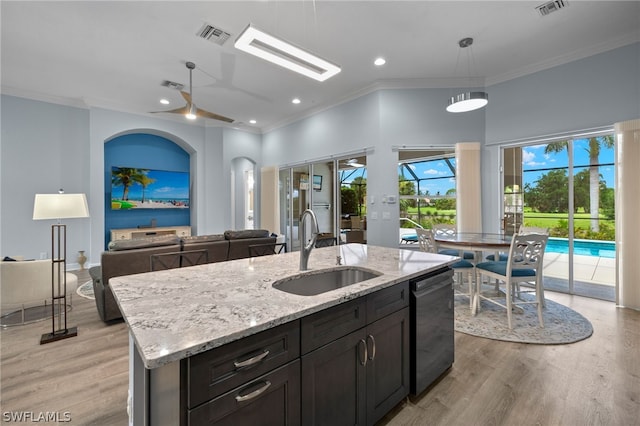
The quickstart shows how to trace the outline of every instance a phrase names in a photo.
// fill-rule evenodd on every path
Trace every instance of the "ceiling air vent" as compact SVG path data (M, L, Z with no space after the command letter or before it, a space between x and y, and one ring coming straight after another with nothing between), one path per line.
M161 84L162 86L181 91L184 87L184 85L182 84L166 80L164 80Z
M231 37L230 33L206 23L199 29L199 31L195 34L199 37L221 46Z
M536 9L540 14L541 16L545 16L557 11L568 6L568 0L554 0L549 2L548 2L536 7Z

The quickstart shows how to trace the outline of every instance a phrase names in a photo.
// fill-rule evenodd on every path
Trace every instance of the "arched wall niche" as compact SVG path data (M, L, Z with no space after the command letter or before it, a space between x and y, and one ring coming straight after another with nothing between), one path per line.
M111 237L111 229L128 228L134 228L154 224L159 227L170 226L190 226L195 220L196 209L195 188L197 172L196 167L196 150L184 140L170 133L153 129L132 129L116 133L104 140L104 218L105 223L104 232L104 245L106 249ZM190 207L186 209L133 209L126 211L112 209L111 200L111 171L114 166L189 173L189 195Z
M259 178L256 169L256 162L252 159L245 156L236 157L231 160L231 186L230 190L231 196L231 209L232 227L236 229L257 228L259 224L255 219L257 201L256 192L259 187Z

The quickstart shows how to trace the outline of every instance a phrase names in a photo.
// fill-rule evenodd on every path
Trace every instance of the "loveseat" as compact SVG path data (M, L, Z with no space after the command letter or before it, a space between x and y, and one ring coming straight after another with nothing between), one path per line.
M51 304L52 292L52 259L46 260L14 261L0 261L0 289L1 311L3 315L15 311L22 311L22 322L25 322L25 310L31 307L42 306L46 304ZM67 295L72 296L77 287L77 276L67 271L66 276L66 285ZM55 279L56 287L58 279L57 273ZM71 297L66 302L71 303Z
M109 285L109 278L152 271L153 260L163 256L170 256L182 259L181 254L198 253L202 259L209 263L246 258L250 256L249 247L254 245L276 243L276 237L271 235L268 230L241 230L235 231L229 230L222 234L182 237L171 235L115 241L109 243L108 250L102 253L100 266L92 267L89 271L92 278L96 305L101 319L106 322L122 318L121 314Z

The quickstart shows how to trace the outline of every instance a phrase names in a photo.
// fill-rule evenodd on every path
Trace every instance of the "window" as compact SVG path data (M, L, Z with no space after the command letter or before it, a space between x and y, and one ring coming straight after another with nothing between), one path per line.
M431 156L420 158L401 158L398 168L399 181L400 213L402 227L414 227L416 223L425 228L431 228L432 223L455 223L456 213L456 185L455 170L456 162L454 153L433 152Z

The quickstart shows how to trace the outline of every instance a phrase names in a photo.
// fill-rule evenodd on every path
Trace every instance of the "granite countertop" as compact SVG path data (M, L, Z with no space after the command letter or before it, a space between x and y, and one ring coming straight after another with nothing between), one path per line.
M273 288L272 282L299 273L299 252L259 257L111 278L109 282L146 368L151 369L179 360L364 295L454 263L457 257L426 253L416 250L395 249L359 244L348 244L338 246L313 249L309 261L309 271L336 268L336 256L341 256L343 266L356 266L381 273L379 277L314 296L299 296Z

